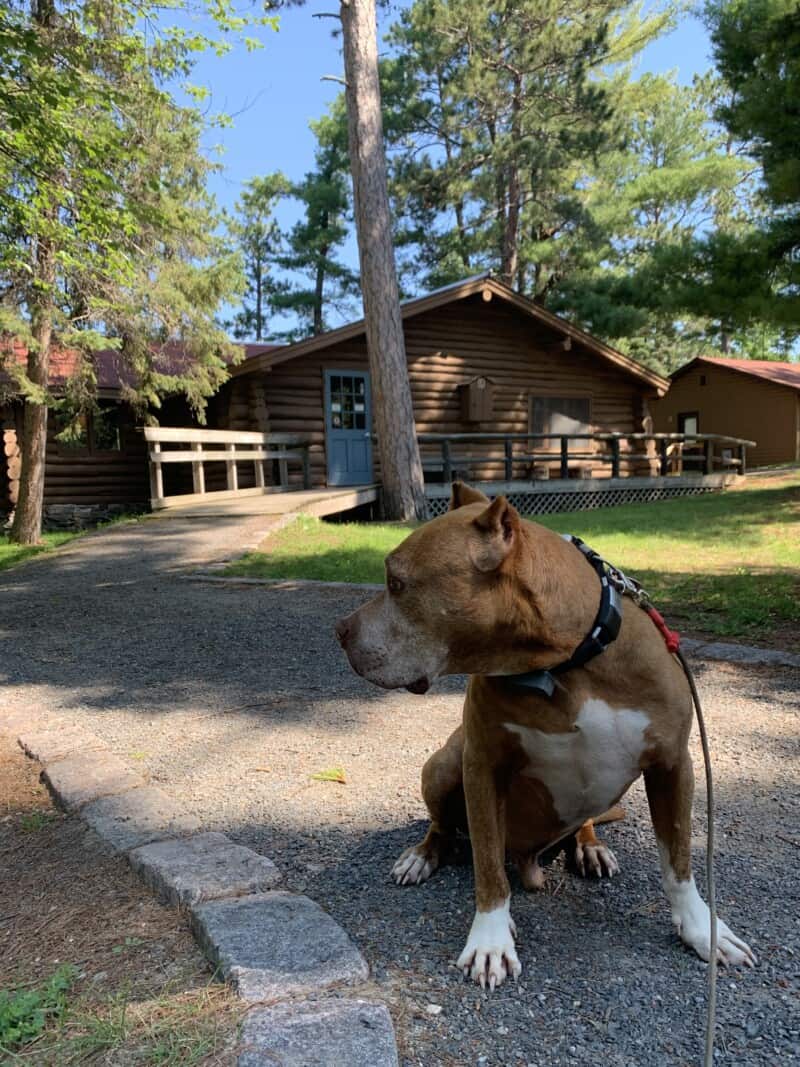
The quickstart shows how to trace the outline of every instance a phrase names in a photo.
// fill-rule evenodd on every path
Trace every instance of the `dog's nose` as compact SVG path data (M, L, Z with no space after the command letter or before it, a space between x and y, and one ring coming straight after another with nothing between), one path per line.
M344 647L348 638L350 630L350 625L348 617L342 617L335 623L335 632L338 640L341 646Z

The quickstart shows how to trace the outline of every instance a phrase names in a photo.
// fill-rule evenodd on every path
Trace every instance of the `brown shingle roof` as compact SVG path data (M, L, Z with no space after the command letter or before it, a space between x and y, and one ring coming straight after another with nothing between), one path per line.
M762 360L735 359L711 357L700 357L692 363L699 361L712 365L719 365L724 367L796 389L800 389L800 363L796 363Z

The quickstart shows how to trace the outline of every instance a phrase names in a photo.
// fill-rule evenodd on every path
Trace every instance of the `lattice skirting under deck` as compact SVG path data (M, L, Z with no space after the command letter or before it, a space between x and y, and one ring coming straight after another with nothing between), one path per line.
M678 486L663 486L596 489L581 491L557 491L549 490L513 491L506 494L510 502L521 514L532 515L595 509L630 503L642 503L719 491L718 487L707 485L695 485L686 484ZM434 498L428 497L428 510L431 519L448 511L449 500L442 497Z

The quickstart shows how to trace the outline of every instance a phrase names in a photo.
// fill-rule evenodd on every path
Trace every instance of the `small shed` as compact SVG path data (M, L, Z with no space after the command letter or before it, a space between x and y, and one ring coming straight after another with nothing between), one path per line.
M697 357L673 373L669 391L653 405L655 429L659 432L727 434L747 438L757 443L748 453L748 462L755 467L800 462L800 363L708 357Z

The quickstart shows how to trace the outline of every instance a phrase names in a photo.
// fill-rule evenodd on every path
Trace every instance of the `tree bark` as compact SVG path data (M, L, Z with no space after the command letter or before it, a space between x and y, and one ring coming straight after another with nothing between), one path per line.
M315 336L321 334L323 330L323 306L325 275L325 268L329 247L325 246L320 249L315 275L315 281L313 315L313 332ZM326 213L325 220L325 229L328 224Z
M341 7L348 119L348 136L368 352L371 375L374 419L380 457L384 509L388 519L403 520L426 517L426 502L407 365L392 238L382 125L378 69L375 0L343 0Z
M21 469L19 495L9 539L16 543L30 545L40 542L42 525L48 410L47 404L36 402L28 398L25 403L21 452ZM52 286L55 275L55 261L52 247L49 241L40 239L36 257L37 274L43 285L43 292L32 309L32 332L35 342L29 351L27 359L27 375L33 385L46 390L48 384L52 322Z

